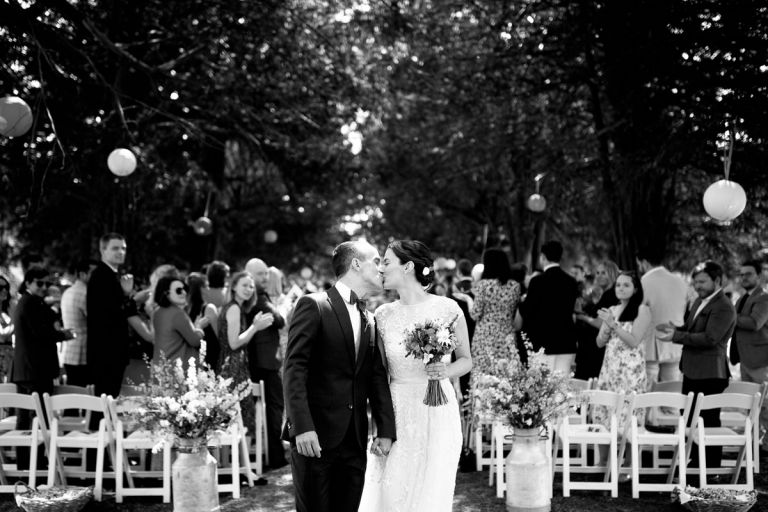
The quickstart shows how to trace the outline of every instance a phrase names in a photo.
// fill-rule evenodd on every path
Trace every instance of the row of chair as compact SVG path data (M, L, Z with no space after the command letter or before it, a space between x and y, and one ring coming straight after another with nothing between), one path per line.
M94 397L92 388L58 388L55 395L44 394L42 398L36 393L29 395L16 393L11 384L2 384L0 388L0 406L2 410L26 411L34 416L30 430L16 430L16 417L9 416L0 420L0 492L13 492L14 488L6 477L27 478L29 486L34 488L39 479L47 479L47 484L67 484L67 477L94 480L94 498L101 501L104 478L115 478L116 501L121 502L125 496L161 496L164 502L171 502L171 444L128 422L124 412L137 405L138 401L131 398L141 395L141 388L123 387L121 393L128 396L118 401L109 396ZM265 413L263 386L262 382L253 387L256 400L255 450L250 449L248 431L240 416L230 429L210 442L208 447L219 451L217 459L225 459L218 469L219 475L231 476L231 482L219 482L218 492L231 492L234 498L240 498L240 474L244 475L251 487L262 472L262 449L266 446ZM23 447L30 449L29 471L19 467L18 452ZM147 454L159 446L163 464L156 464L157 460L147 469ZM38 453L43 449L48 456L48 467L44 470L37 467ZM86 449L96 450L95 469L87 469ZM91 414L100 414L99 428L94 432L88 429ZM8 449L16 450L16 463L9 462ZM104 458L108 456L113 468L108 471L104 470ZM160 485L152 487L145 479L160 479ZM143 478L146 485L137 486L134 479ZM140 454L138 463L128 456Z
M757 424L766 387L749 383L734 382L723 394L698 397L693 408L693 393L681 395L682 383L663 383L650 393L628 395L591 389L595 382L571 379L572 388L583 396L580 405L569 414L547 426L545 435L552 454L553 472L562 471L564 496L577 489L608 490L614 497L618 495L619 474L631 474L633 498L639 497L639 492L671 490L678 484L672 483L677 470L680 485L685 486L687 472L698 472L701 487L715 486L707 483L707 474L731 474L730 483L716 486L753 489L753 472L758 471L759 446L756 442ZM489 466L489 485L496 481L497 496L504 497L504 450L512 441L512 429L488 417L485 422L481 421L475 432L477 467ZM705 446L733 446L738 449L735 464L729 467L707 468ZM700 417L702 410L722 408L722 428L705 427ZM595 424L593 413L596 407L605 407L609 412L609 425ZM604 476L603 481L572 481L572 473L598 473ZM695 441L698 445L699 469L689 469L687 465ZM641 475L666 475L666 482L640 482ZM650 467L642 467L642 450L651 450L652 462ZM746 468L746 483L736 484L742 466ZM620 425L622 407L627 407L629 421ZM608 454L607 464L600 464L599 446ZM637 419L639 410L645 410L647 421L640 424ZM484 445L483 425L490 429L489 443ZM621 466L628 447L631 466ZM661 450L672 451L672 458L660 458ZM592 463L589 458L588 447L592 448ZM689 428L689 417L695 419Z

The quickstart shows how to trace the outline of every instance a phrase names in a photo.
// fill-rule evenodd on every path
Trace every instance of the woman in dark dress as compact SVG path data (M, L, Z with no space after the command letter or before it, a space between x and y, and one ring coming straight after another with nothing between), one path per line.
M204 337L206 348L205 357L205 361L211 369L217 369L219 357L220 350L218 336L216 330L218 323L218 311L215 305L204 301L204 290L208 289L207 279L204 274L193 272L187 277L188 295L187 313L191 319L196 320L200 317L205 317L208 321L204 329Z
M605 347L597 347L596 339L602 322L597 316L597 312L601 309L606 309L619 303L615 293L615 282L620 272L618 267L612 260L604 260L596 266L595 277L595 285L588 297L577 300L576 313L577 345L575 378L582 379L597 378L601 370L605 351Z

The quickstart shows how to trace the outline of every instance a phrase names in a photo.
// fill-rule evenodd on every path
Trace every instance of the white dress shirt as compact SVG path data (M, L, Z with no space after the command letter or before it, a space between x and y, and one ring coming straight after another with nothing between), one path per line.
M355 347L355 355L357 356L359 349L361 329L361 321L360 312L358 309L356 304L350 304L350 299L352 291L348 286L338 281L335 286L345 303L349 316L353 331Z
M702 300L702 301L695 314L693 318L694 320L703 309L711 300L721 289L719 288L709 296Z

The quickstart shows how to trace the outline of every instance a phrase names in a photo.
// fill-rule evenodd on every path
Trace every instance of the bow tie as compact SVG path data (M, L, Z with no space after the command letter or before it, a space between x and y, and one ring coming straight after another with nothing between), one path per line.
M365 311L366 309L366 302L365 300L360 298L353 292L351 292L349 301L348 302L349 304L354 305L361 311Z

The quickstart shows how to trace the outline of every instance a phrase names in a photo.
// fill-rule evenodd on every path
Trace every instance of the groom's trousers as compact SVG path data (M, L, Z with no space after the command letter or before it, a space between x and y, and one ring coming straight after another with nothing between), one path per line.
M306 457L299 454L293 441L291 443L291 459L293 480L296 498L296 512L357 512L362 494L366 464L366 451L360 448L355 432L354 424L352 420L343 441L337 446L331 449L322 448L321 458Z

